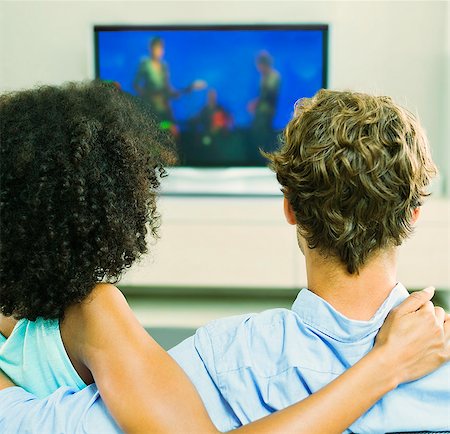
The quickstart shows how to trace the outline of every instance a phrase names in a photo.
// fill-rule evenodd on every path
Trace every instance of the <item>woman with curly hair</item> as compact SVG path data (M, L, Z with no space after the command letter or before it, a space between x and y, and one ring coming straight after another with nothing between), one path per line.
M173 162L174 155L167 137L162 135L146 110L130 97L111 86L97 82L56 87L47 86L0 96L0 187L1 249L0 272L0 367L13 381L39 397L46 397L63 385L81 389L95 382L106 405L122 430L128 433L146 432L209 433L217 432L192 384L179 366L146 332L137 321L119 290L113 284L147 249L146 235L157 236L159 217L156 208L157 191L164 172L163 166ZM420 316L408 314L430 299L431 293L422 292L420 296L406 301L399 309L403 313L387 321L373 351L333 382L300 403L239 429L244 432L341 432L385 394L398 384L399 373L407 367L408 378L401 377L403 382L419 377L439 366L431 348L436 330L421 330L417 340ZM12 384L0 375L0 390ZM410 351L403 352L406 342Z

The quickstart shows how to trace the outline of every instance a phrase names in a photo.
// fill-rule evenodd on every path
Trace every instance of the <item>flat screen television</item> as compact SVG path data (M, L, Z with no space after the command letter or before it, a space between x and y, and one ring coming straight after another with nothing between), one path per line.
M154 113L161 129L167 129L176 141L179 155L179 166L171 169L164 189L166 194L278 194L278 188L259 150L273 150L278 144L279 134L292 115L294 104L299 98L312 96L321 88L327 87L328 25L256 25L168 26L94 26L96 78L113 82L121 89L141 99Z

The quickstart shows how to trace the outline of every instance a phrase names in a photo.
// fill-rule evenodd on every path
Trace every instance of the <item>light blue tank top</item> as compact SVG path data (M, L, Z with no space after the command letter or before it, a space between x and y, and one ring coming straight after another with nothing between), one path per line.
M8 340L0 333L0 368L17 384L21 386L29 392L41 398L49 395L62 386L70 386L80 390L87 387L74 368L65 350L61 337L58 320L45 320L39 318L35 321L19 320Z

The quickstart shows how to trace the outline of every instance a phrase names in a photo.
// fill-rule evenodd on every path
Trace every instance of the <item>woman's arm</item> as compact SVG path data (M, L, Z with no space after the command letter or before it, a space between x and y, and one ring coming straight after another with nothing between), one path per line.
M75 364L81 362L90 370L103 400L120 427L127 433L208 433L217 432L208 415L198 394L184 372L173 360L149 335L138 322L121 292L114 285L102 284L96 287L88 300L69 309L61 326L61 333L67 352Z
M99 388L102 397L119 425L126 433L154 432L193 432L212 433L217 431L210 420L195 389L181 369L145 331L137 321L119 290L111 285L99 285L94 292L91 300L73 308L68 314L62 326L63 338L72 357L78 357L90 369ZM448 343L450 332L447 320L444 333L444 313L427 302L432 296L432 292L422 291L411 296L391 314L380 332L374 349L365 357L333 382L301 402L281 411L238 429L244 433L278 432L313 433L341 433L385 394L401 383L418 378L432 371L449 358Z

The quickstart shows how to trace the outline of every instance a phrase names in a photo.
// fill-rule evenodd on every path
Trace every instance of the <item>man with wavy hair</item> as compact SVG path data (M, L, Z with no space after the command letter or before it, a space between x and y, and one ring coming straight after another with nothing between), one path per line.
M300 101L285 131L283 143L277 152L265 154L282 187L286 220L295 227L299 245L305 257L308 289L301 290L291 310L280 309L217 320L199 329L196 334L171 350L171 354L189 376L199 392L213 421L222 432L260 418L309 396L335 379L371 350L378 331L389 313L408 297L408 291L396 280L397 248L411 232L431 178L436 172L423 130L415 117L388 98L349 92L322 90L313 98ZM438 431L450 430L450 363L427 376L396 387L351 426L347 432L376 433L431 430ZM87 410L83 417L101 418L105 411L92 388L73 395L85 396ZM50 401L33 406L33 412L43 411L41 419L56 418L58 407L66 398L64 389ZM444 317L443 309L436 309L436 316ZM323 414L324 419L333 420L334 414ZM449 330L448 316L443 329ZM8 423L13 423L15 417L9 416ZM434 309L430 302L426 308Z
M424 131L414 116L387 97L377 97L359 93L321 90L313 98L301 100L296 106L294 116L287 126L280 150L265 154L284 192L284 209L287 222L295 226L299 246L305 256L308 288L301 290L291 310L279 309L217 321L198 330L195 336L173 349L172 354L185 370L198 389L213 420L226 413L231 428L267 415L317 391L359 360L372 348L376 334L389 312L408 296L407 290L397 280L397 248L411 233L429 182L436 173ZM401 385L385 396L349 428L350 432L375 433L429 430L450 430L450 364L420 380Z

